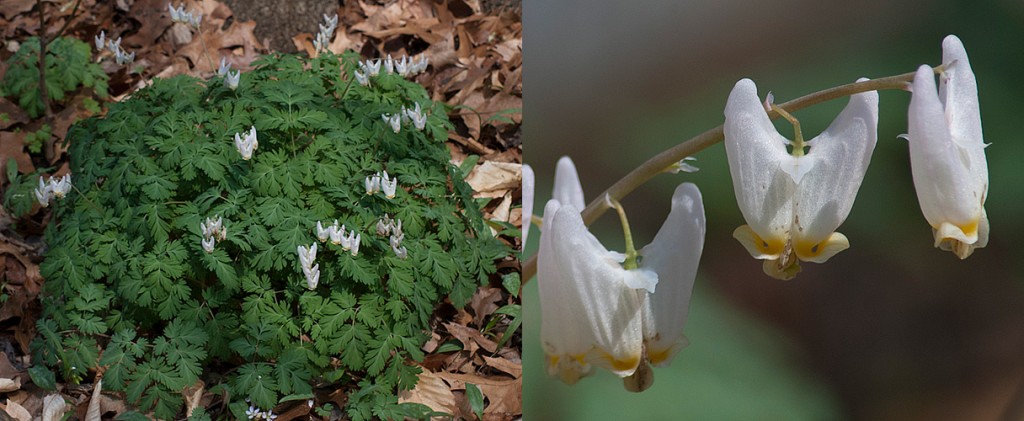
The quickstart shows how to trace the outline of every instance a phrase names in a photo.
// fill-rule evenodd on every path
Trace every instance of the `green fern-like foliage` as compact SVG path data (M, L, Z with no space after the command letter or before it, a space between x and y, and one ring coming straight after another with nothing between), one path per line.
M107 76L99 65L90 61L91 55L90 45L78 39L66 37L57 37L47 45L45 70L47 92L50 100L63 101L67 93L74 91L80 87L91 88L98 97L104 98L108 95ZM37 118L46 110L39 94L39 37L32 37L23 42L16 53L7 61L8 69L0 84L0 95L15 99L31 118Z
M422 415L423 406L397 404L396 391L414 386L419 369L411 363L422 359L432 311L446 297L460 307L495 270L493 262L512 252L489 234L459 169L451 164L445 141L449 127L443 106L430 101L423 87L390 73L377 76L369 88L353 82L356 55L314 57L264 56L232 92L218 80L205 81L183 76L158 81L122 103L111 104L107 116L82 121L70 131L73 185L78 189L54 204L56 215L45 236L50 248L41 269L47 281L34 358L68 382L83 381L102 373L105 390L124 391L130 403L160 419L180 417L182 390L200 381L230 397L231 418L242 418L249 404L268 410L283 401L312 399L317 388L347 384L349 416L354 419L393 418ZM318 287L308 290L296 249L316 242L316 223L336 220L362 234L357 257L327 241L315 258L321 273ZM423 131L405 127L395 134L380 115L418 104L431 115ZM408 258L400 259L374 227L385 214L403 221ZM400 181L396 198L365 193L364 178L384 169ZM201 222L218 214L229 232L210 254L201 247ZM255 125L260 143L251 160L244 160L234 146L234 134L246 131Z

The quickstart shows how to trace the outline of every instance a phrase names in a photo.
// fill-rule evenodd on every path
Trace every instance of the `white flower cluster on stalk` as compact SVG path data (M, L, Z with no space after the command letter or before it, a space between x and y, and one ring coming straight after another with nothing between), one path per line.
M324 20L324 24L318 24L319 28L319 31L313 43L314 43L315 51L320 52L326 51L337 27L338 20L338 16L336 13L332 18L325 14L323 16Z
M392 199L396 196L397 188L397 176L392 178L388 175L386 169L383 173L379 172L367 177L364 181L365 190L367 195L372 195L381 192L385 193L385 198Z
M35 197L42 207L48 207L51 200L55 198L60 199L64 198L71 188L71 174L66 174L59 178L50 177L48 182L44 182L40 175L38 187L33 192Z
M246 415L249 420L262 420L266 421L275 420L279 415L273 414L272 410L263 411L259 408L252 405L250 405L246 412Z
M401 259L405 259L409 256L406 247L401 244L404 239L404 233L402 230L402 221L399 219L392 220L386 213L384 217L378 221L376 228L377 234L381 236L390 236L389 243L394 253Z
M318 264L314 265L317 252L317 245L315 241L309 246L298 246L297 251L301 266L307 282L307 288L311 290L315 289L318 284L320 275L319 266Z
M318 221L316 226L318 241L325 242L329 239L335 245L340 245L344 251L350 251L352 256L357 256L361 240L361 234L357 233L354 229L346 232L345 225L339 225L338 220L334 220L332 225L325 228L322 222Z
M640 392L654 381L648 365L666 365L688 342L682 332L704 240L705 226L701 194L695 185L685 182L675 189L670 214L650 244L638 250L634 247L623 207L606 195L603 206L618 211L626 238L626 253L609 252L585 225L581 212L586 206L574 163L566 157L558 162L552 199L546 204L536 265L542 315L541 337L549 372L570 385L591 372L591 366L603 367L624 378L626 389ZM761 102L754 82L744 78L736 83L725 106L724 141L736 198L746 223L732 233L753 257L764 261L763 272L778 279L792 279L800 270L800 262L823 263L850 246L848 237L836 231L849 215L871 159L877 140L879 95L875 90L855 94L826 130L806 142L797 119L775 103L771 93ZM912 96L908 110L908 135L912 175L922 212L933 230L934 246L964 259L988 243L989 225L984 205L988 191L988 172L976 80L961 40L950 34L942 43L943 56L936 88L935 68L920 65L910 86ZM529 230L533 199L533 170L523 165L523 243ZM770 112L783 117L793 125L794 140L781 135L770 120ZM695 171L684 158L661 172ZM378 224L378 233L387 232L384 221ZM863 90L869 80L861 78L858 87Z
M218 215L213 218L207 217L205 221L200 224L200 227L203 239L201 243L203 249L208 253L213 253L215 246L215 241L224 241L227 236L227 229L221 217Z
M119 65L123 65L134 62L135 57L135 52L129 53L121 47L121 36L114 40L106 38L105 31L101 31L101 33L94 37L94 43L98 51L101 51L105 49L111 52L115 57L115 62Z
M400 112L394 114L384 113L381 116L383 121L387 123L395 134L399 133L403 124L407 125L411 123L417 130L421 131L426 127L427 116L418 103L415 103L414 108L408 108L402 105Z
M203 17L202 13L194 9L190 12L186 12L183 4L180 2L178 8L174 8L170 2L167 5L172 21L176 23L182 23L190 26L195 29L199 28Z
M240 70L231 71L231 65L226 58L222 57L217 72L217 77L223 77L224 86L234 91L238 87L240 80Z
M430 62L425 54L414 58L407 56L403 56L401 60L394 60L389 53L385 59L368 59L359 62L359 68L354 73L357 80L362 86L370 86L370 77L375 77L379 75L382 69L388 74L397 73L401 76L406 78L414 76L425 71Z
M244 138L238 133L235 134L234 139L234 144L237 150L242 156L243 160L250 160L254 152L258 146L257 134L254 126L252 126L250 130L244 134Z

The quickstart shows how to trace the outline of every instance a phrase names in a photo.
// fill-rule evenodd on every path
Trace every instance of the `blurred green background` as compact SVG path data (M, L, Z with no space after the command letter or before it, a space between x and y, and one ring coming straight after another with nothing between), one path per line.
M525 287L524 412L526 420L616 420L731 419L788 420L1024 419L1024 243L1024 137L1021 130L1024 107L1024 1L990 1L822 2L810 0L693 2L664 0L637 2L565 0L527 1L524 8L526 79L524 158L538 173L535 211L540 214L549 195L556 160L564 154L575 159L589 200L648 157L721 123L726 98L737 79L751 77L762 95L772 90L778 103L863 76L871 78L913 72L919 64L939 65L943 36L956 33L965 45L978 81L991 185L986 205L992 229L990 244L964 261L932 247L932 236L915 197L906 142L895 137L906 132L907 92L881 91L878 145L853 210L839 230L849 237L852 246L823 265L807 263L798 278L787 282L768 278L730 233L744 222L735 201L723 145L719 144L696 155L699 173L659 176L624 200L638 247L649 242L667 214L672 188L684 181L696 182L703 192L708 223L707 240L686 330L692 344L678 354L669 368L655 369L655 386L642 394L627 393L617 377L602 371L570 387L545 374L539 341L540 315L535 278ZM847 102L844 98L797 112L807 139L823 130ZM623 250L618 218L606 214L592 227L609 249ZM539 236L535 227L524 258L534 254ZM783 121L775 125L789 138L793 130Z

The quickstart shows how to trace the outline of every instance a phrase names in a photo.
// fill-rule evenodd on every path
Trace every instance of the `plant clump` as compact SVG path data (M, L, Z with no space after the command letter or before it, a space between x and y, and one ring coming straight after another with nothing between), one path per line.
M225 397L229 418L245 418L247 411L269 410L286 401L318 402L316 391L343 384L348 392L346 410L351 419L420 417L430 410L423 405L397 404L396 391L414 386L432 312L446 298L460 308L495 270L494 261L513 252L490 234L460 169L451 164L445 141L450 128L443 105L430 101L424 88L395 74L381 72L367 87L355 82L356 54L327 54L311 59L285 55L265 56L231 90L220 81L180 76L155 82L123 102L110 104L106 117L84 120L69 131L73 191L58 205L45 237L49 248L41 270L46 279L38 338L33 344L33 379L45 386L58 378L74 383L102 377L105 390L120 391L141 411L164 420L183 414L183 390L200 386ZM367 180L382 172L398 182L393 195L367 190ZM407 116L414 108L427 120L420 130ZM402 115L398 131L382 115Z

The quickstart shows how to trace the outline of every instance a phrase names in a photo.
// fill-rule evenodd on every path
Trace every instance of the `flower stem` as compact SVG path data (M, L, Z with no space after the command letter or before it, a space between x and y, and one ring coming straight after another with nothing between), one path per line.
M609 209L605 196L612 200L620 200L648 181L685 157L690 156L724 140L723 126L719 125L660 153L652 157L608 188L581 212L584 222L589 225ZM783 109L790 112L796 111L819 103L868 91L889 90L904 90L909 82L913 80L915 73L911 72L898 75L837 86L803 96L779 105ZM536 254L523 264L522 279L526 282L536 274ZM777 112L773 111L768 113L770 120L781 117ZM938 72L940 68L935 66L934 70Z
M799 120L776 104L771 104L771 110L775 112L788 121L794 127L794 139L792 142L792 155L796 157L800 157L804 155L804 149L806 145L803 138Z
M623 266L624 269L629 270L636 269L638 265L637 258L637 253L632 238L630 227L624 209L620 203L607 196L606 195L607 205L615 209L618 213L624 234L625 240L625 251L626 257Z

